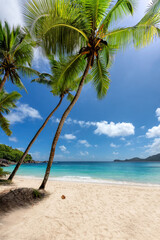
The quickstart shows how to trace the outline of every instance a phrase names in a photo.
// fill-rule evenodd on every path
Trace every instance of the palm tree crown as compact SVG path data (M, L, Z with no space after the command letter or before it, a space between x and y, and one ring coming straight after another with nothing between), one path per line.
M3 80L0 85L0 91L1 91L7 79L9 79L20 88L24 88L24 86L22 82L21 81L19 73L21 72L24 74L29 74L34 73L36 74L37 72L30 68L30 66L33 56L33 46L35 46L35 42L30 38L29 34L27 34L23 31L22 31L20 27L12 28L12 31L10 28L7 22L6 21L3 27L1 22L0 25L0 75L4 75Z
M160 18L158 11L160 7L160 1L155 0L148 8L146 14L135 26L126 28L116 28L118 20L129 14L134 14L134 0L118 0L117 2L110 0L80 0L74 1L64 0L51 1L43 0L39 1L35 0L30 0L26 3L25 10L25 17L27 25L31 32L37 39L41 39L41 43L47 54L55 53L56 54L73 54L77 53L73 59L72 63L66 70L76 68L76 65L80 65L80 59L83 60L91 57L91 68L93 68L91 73L93 77L93 83L97 91L99 99L106 95L109 85L109 76L107 69L112 61L111 60L116 51L121 48L132 42L136 48L145 46L153 40L155 36L159 36L159 31L158 26ZM62 70L60 78L61 79L64 72ZM84 68L80 70L84 71Z

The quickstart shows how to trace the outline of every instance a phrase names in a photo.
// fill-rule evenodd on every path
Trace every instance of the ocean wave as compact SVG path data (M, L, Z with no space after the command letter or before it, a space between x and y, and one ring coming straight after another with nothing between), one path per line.
M115 185L122 185L137 186L141 186L156 187L160 187L160 184L147 183L131 182L123 181L104 179L100 179L94 178L87 176L63 176L59 177L50 177L49 180L52 181L56 181L71 182L88 183L102 184ZM16 177L19 178L36 179L42 180L43 178L44 177L32 176L20 176L20 175Z

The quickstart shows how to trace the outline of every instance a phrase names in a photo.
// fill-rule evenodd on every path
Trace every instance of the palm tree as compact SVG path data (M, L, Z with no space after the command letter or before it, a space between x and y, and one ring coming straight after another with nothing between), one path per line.
M0 92L4 86L7 79L9 79L20 88L25 88L20 78L20 73L29 75L32 74L37 74L37 71L34 70L30 68L30 66L33 56L33 47L35 46L35 42L30 38L30 35L25 33L25 31L22 31L20 27L16 27L11 30L7 22L6 21L3 28L1 21L0 23L0 75L4 75L3 79L0 84Z
M8 114L10 111L10 109L16 108L15 102L16 104L16 102L21 96L18 92L14 91L15 92L8 93L3 90L0 93L0 126L2 129L6 134L6 135L10 136L12 133L12 132L9 128L10 125L8 120L2 115L4 114Z
M133 14L134 10L134 0L118 0L117 2L110 0L82 0L72 1L64 0L50 1L44 0L40 1L36 0L33 1L29 0L25 7L25 17L28 28L35 37L42 40L42 45L46 52L46 53L63 54L65 55L77 52L77 54L72 57L72 61L64 66L64 70L59 75L58 81L60 82L64 75L70 74L81 65L81 61L87 60L85 68L82 68L83 74L76 93L75 97L62 116L52 143L50 155L45 175L42 183L39 189L44 189L47 182L54 157L56 146L64 123L68 115L79 98L83 85L90 68L92 68L91 73L93 77L92 80L97 92L99 99L106 95L109 85L109 81L107 69L110 59L110 55L114 49L119 49L133 43L136 48L145 46L151 42L155 36L159 36L159 32L158 25L160 18L158 11L159 9L159 1L153 1L148 9L146 14L135 26L124 28L116 28L118 21L128 14Z
M47 85L50 89L51 87L51 91L53 94L53 96L58 96L61 98L60 99L57 105L47 117L42 125L36 133L28 145L21 158L16 165L14 169L10 175L8 179L12 181L21 164L22 164L29 151L33 144L36 140L39 135L55 112L60 106L65 95L67 95L67 99L70 101L72 101L74 97L71 92L76 90L77 88L77 83L79 83L79 78L77 79L73 82L69 81L69 79L64 79L67 80L60 83L62 84L58 84L56 77L56 73L55 68L57 71L58 67L60 69L63 64L65 60L63 59L60 60L62 61L56 61L52 56L50 59L50 63L52 71L52 75L45 73L40 74L38 78L32 80L32 82L36 82ZM90 80L90 76L88 76L86 83Z

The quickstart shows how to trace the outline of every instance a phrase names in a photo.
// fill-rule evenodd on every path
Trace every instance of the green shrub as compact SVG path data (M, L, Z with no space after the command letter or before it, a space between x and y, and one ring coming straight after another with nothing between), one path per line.
M5 159L10 161L17 162L19 161L23 154L23 152L17 149L11 149L13 148L4 144L0 144L0 157L1 159ZM27 161L32 160L32 156L29 154L28 153L25 159L25 161Z
M0 177L6 176L6 175L10 173L11 172L4 171L1 167L0 169Z

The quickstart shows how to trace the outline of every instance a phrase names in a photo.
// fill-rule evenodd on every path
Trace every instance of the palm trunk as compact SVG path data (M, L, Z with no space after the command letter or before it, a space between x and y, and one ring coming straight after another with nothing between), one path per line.
M76 94L73 100L64 113L61 119L59 124L54 138L52 144L51 148L50 155L47 167L44 178L40 187L38 188L41 189L45 189L45 187L49 177L50 171L53 161L55 153L55 151L58 140L61 133L62 128L66 119L73 107L77 101L80 95L81 91L83 87L84 82L88 73L89 69L91 65L91 57L89 57L87 65L83 75L80 83Z
M4 78L3 79L1 83L0 84L0 92L1 92L7 79L9 74L7 73L9 72L5 72Z
M49 115L46 119L42 126L40 128L35 135L31 141L23 154L22 158L19 160L10 176L9 176L8 180L11 180L12 181L14 176L15 176L16 173L20 166L23 162L30 149L32 145L35 141L48 122L49 120L57 109L58 109L63 99L64 95L62 95L58 104L54 109Z

